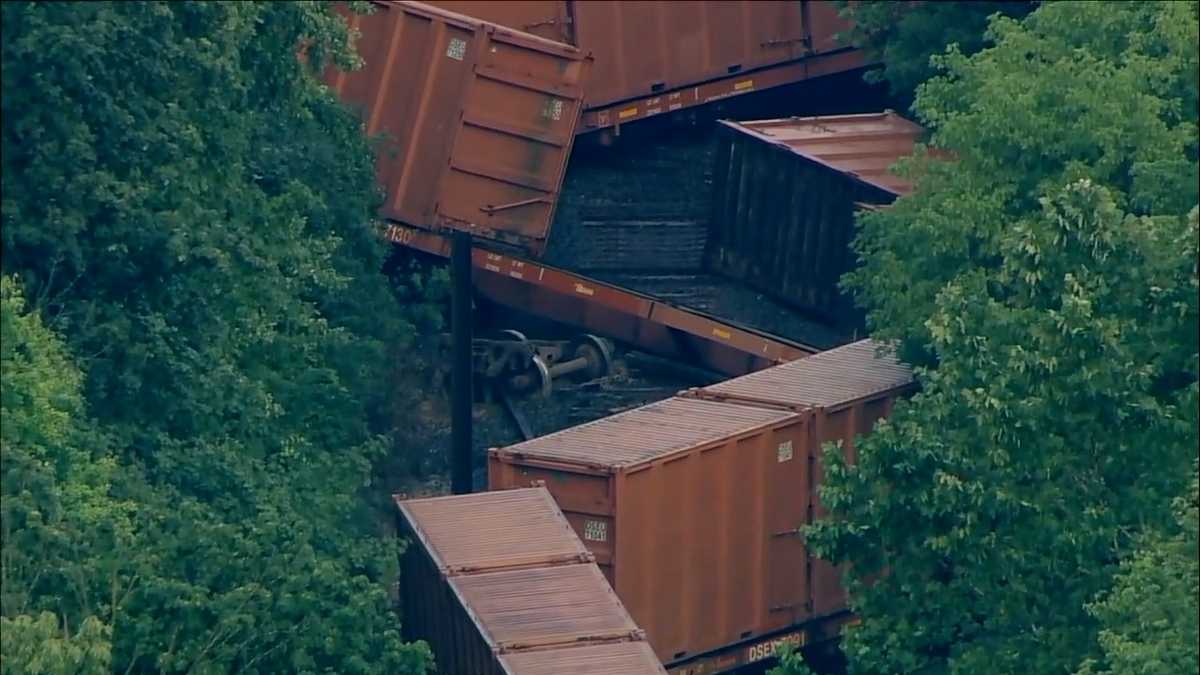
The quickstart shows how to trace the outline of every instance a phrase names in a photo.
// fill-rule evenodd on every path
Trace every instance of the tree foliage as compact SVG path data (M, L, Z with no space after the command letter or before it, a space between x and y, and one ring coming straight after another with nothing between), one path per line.
M1151 533L1140 550L1124 562L1112 590L1089 609L1100 622L1101 657L1085 664L1077 675L1170 675L1200 670L1200 532L1200 482L1194 472L1191 488L1186 497L1177 500L1178 532L1170 535Z
M903 340L906 358L921 362L931 338L927 325L937 296L950 280L971 269L993 270L999 265L999 246L1011 221L1038 210L1040 198L1084 177L1109 190L1118 206L1137 214L1185 214L1198 201L1197 144L1197 3L1148 2L1119 4L1050 3L1020 22L999 18L988 31L997 44L969 58L956 52L938 60L945 72L922 86L915 107L922 121L933 129L931 146L954 154L954 162L910 162L904 171L919 180L919 191L887 210L861 216L862 230L855 244L863 264L846 281L868 311L868 324L876 337Z
M422 672L428 660L424 646L402 644L383 584L394 571L395 546L378 536L375 516L364 499L391 420L388 364L411 343L413 307L398 306L380 269L386 249L370 226L377 201L372 158L359 124L312 75L327 62L353 63L347 27L325 2L3 3L3 270L19 277L33 306L63 338L82 374L55 360L37 367L81 395L62 412L19 399L9 408L10 375L5 361L5 414L70 418L83 425L79 440L54 440L57 453L82 453L94 459L67 461L75 472L50 476L36 458L38 439L5 442L5 495L34 494L31 511L84 490L101 504L88 508L55 507L106 524L83 542L19 520L5 534L6 555L29 556L47 539L72 540L61 574L88 580L64 610L64 593L42 580L6 616L27 635L47 634L43 610L59 616L59 630L72 636L93 615L110 635L113 669L174 672Z
M1111 654L1116 640L1107 609L1087 609L1145 537L1171 527L1171 500L1184 491L1200 442L1196 377L1200 365L1197 196L1197 2L1045 3L1023 20L995 19L987 32L994 45L970 56L952 50L938 61L943 73L919 87L915 106L942 158L919 155L905 166L918 190L886 210L862 215L858 247L863 264L847 281L867 309L875 336L895 341L905 359L917 363L923 390L858 445L853 467L832 451L822 498L834 516L810 529L809 540L820 555L848 564L852 603L863 622L848 632L845 647L854 673L1072 673L1087 659Z
M27 312L18 285L6 276L0 280L0 366L5 380L0 395L0 450L4 456L0 480L0 615L4 673L93 673L107 671L111 661L111 623L117 611L119 587L105 588L105 582L127 570L121 558L131 541L130 507L109 495L115 465L98 435L82 418L81 375L58 336L47 330L35 313Z
M869 71L866 76L869 81L886 81L892 94L906 105L911 103L917 87L936 73L931 57L942 54L952 44L961 53L971 56L986 45L985 35L989 17L997 14L1015 18L1023 17L1036 7L1036 1L1016 0L986 0L966 2L940 0L911 3L905 2L852 2L837 0L841 16L852 22L851 27L840 39L863 49L869 61L883 64L881 69Z

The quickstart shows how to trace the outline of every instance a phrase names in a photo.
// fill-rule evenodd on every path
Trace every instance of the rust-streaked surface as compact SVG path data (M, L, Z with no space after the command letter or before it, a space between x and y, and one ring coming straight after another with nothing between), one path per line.
M429 4L451 11L512 28L558 42L574 44L570 11L572 3L564 0L432 0Z
M378 1L373 15L348 14L350 25L362 33L357 46L366 65L353 73L331 69L324 79L345 102L361 110L366 134L385 134L388 139L378 156L377 177L386 193L382 216L428 231L461 229L538 255L544 249L578 118L590 61L573 47L419 3Z
M506 675L651 675L665 673L662 666L647 643L639 641L577 647L543 651L508 654L501 657L501 663L506 669Z
M672 398L510 446L501 451L507 455L589 465L606 471L624 468L662 457L671 453L722 440L789 417L786 411L727 405L718 402Z
M748 94L819 77L857 70L868 65L859 50L844 50L807 57L801 60L771 65L752 72L739 74L659 94L594 107L588 106L582 117L577 133L584 133L630 123L646 118L736 96Z
M704 261L708 268L727 277L738 280L778 300L821 317L848 331L862 325L861 313L838 287L842 276L858 264L852 245L857 230L854 213L865 205L886 205L911 188L904 180L887 173L887 168L912 151L922 128L890 112L875 114L836 116L735 123L723 121L714 166L711 213Z
M795 632L808 620L833 621L846 614L846 598L838 569L810 554L800 537L801 527L826 514L815 492L823 479L822 446L839 441L852 462L857 440L890 413L896 400L915 386L910 370L887 353L877 353L878 343L866 340L724 383L684 392L678 397L489 452L489 486L493 489L545 485L659 655L672 672L692 674L763 659L782 643L809 639L810 635Z
M795 406L833 408L858 400L909 387L914 381L912 369L898 361L892 349L884 344L868 338L794 362L706 387L702 390L718 398L740 398Z
M599 334L634 346L647 352L692 363L731 376L744 374L818 353L818 348L737 325L698 311L676 306L653 297L519 257L477 248L473 252L476 289L483 297L504 307L552 319L587 332ZM444 257L449 254L449 241L442 236L393 223L387 227L386 235L391 241Z
M911 192L912 186L908 181L887 171L900 159L912 154L916 142L925 131L922 127L890 111L879 113L741 122L723 121L724 125L767 143L781 145L796 154L863 181L898 196Z
M554 663L554 651L593 645L639 643L645 652L644 636L626 611L546 489L534 488L411 500L397 499L399 532L411 542L401 559L400 592L404 637L428 641L437 660L439 672L448 675L526 675L518 661L502 663L503 655L519 655L525 650L542 650L540 663ZM569 653L562 661L569 664L575 655Z
M556 0L504 2L480 0L435 0L432 4L558 41L570 43L595 56L595 66L588 85L581 133L636 121L643 118L824 75L856 69L867 65L860 52L837 43L835 35L849 27L834 3L823 0L739 0L735 1L657 0Z
M806 414L779 409L675 398L489 453L489 486L494 489L544 482L638 624L643 627L658 657L669 664L792 625L809 615L805 548L795 531L807 520L809 476L805 450L812 427Z
M827 351L809 358L688 392L683 395L725 402L741 401L744 405L809 410L812 433L806 454L812 458L811 486L808 492L812 502L812 519L819 519L827 514L817 490L824 477L822 446L827 443L840 442L848 459L855 460L857 439L871 432L877 421L890 415L896 401L917 387L911 369L896 359L894 352L884 344L868 339ZM812 611L814 617L827 617L846 611L846 597L839 569L822 560L810 556L809 565Z
M499 653L593 641L615 641L641 638L639 630L595 566L576 564L459 576L450 579L450 585L464 606L469 608L477 627L488 643Z
M596 54L595 77L588 90L588 106L592 107L631 98L642 97L737 74L768 65L794 60L808 54L801 1L767 0L728 2L701 2L683 0L651 2L573 2L577 45Z
M565 562L583 562L589 559L586 551L546 491L538 488L487 493L398 501L398 507L437 567L448 576L480 571Z

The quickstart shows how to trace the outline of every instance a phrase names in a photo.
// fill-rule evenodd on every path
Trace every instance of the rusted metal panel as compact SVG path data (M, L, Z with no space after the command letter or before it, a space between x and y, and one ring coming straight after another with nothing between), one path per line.
M666 672L647 643L643 641L586 646L567 649L510 654L500 657L508 675L652 675Z
M837 43L835 35L849 26L838 15L836 4L822 0L740 0L736 1L656 0L558 0L506 2L435 0L430 4L570 44L595 55L595 67L587 88L585 117L579 133L637 121L643 118L824 75L857 69L867 65L860 52Z
M807 1L802 3L802 8L804 13L803 20L812 53L821 54L845 48L835 39L838 34L849 30L852 26L852 22L839 16L839 10L835 2L817 1Z
M764 0L755 2L706 2L684 1L658 2L574 2L577 44L595 54L597 61L595 78L589 88L588 101L590 107L616 101L650 95L740 73L766 65L794 60L808 54L801 3L787 0Z
M885 344L867 339L797 361L707 387L686 392L683 396L723 402L734 402L767 408L810 411L810 447L798 450L811 460L810 490L812 520L828 515L816 490L824 478L823 446L827 443L839 443L850 462L856 459L856 439L869 433L877 421L889 415L896 400L913 390L916 385L911 369L897 360L893 350ZM810 555L807 561L810 579L812 617L828 617L845 611L847 606L841 569Z
M477 290L486 298L504 306L537 315L630 344L654 354L701 364L725 374L741 374L816 353L816 348L738 326L697 311L673 306L660 300L563 270L498 253L476 250L475 257L482 271L478 276Z
M434 0L430 4L451 11L512 28L558 42L574 44L569 2L561 0Z
M463 606L468 608L480 633L497 654L540 648L595 642L614 642L642 639L640 631L594 564L574 564L475 574L453 577L448 582Z
M353 73L330 69L325 79L344 101L361 109L367 134L386 134L387 142L379 155L377 175L387 194L382 216L428 231L460 229L537 254L544 249L578 118L590 61L573 47L419 3L378 1L375 15L349 14L350 25L362 33L358 47L366 65Z
M724 122L725 126L772 145L781 146L802 157L877 187L896 196L910 192L913 186L906 180L887 171L900 158L911 154L915 143L924 132L923 128L891 111L879 113L742 122Z
M399 509L441 573L448 576L481 571L568 562L585 562L591 559L546 491L533 489L403 501L398 503Z
M495 675L499 673L494 653L476 628L467 610L454 596L447 582L423 548L415 543L401 556L400 575L401 627L406 640L423 640L429 644L441 672L456 675L460 674ZM411 532L401 527L400 532L411 537Z
M398 500L400 532L412 542L402 559L401 592L405 637L426 640L433 650L441 673L452 675L535 675L538 665L554 664L556 651L567 651L560 661L572 664L580 647L641 644L618 651L631 654L646 651L644 636L626 611L546 489L536 488L412 500ZM541 656L531 659L528 671L521 666L523 652L533 650Z
M738 399L798 407L835 409L853 402L908 389L915 383L912 369L900 362L889 345L870 339L865 339L791 363L705 387L702 392L720 400Z
M674 306L656 298L553 267L507 254L476 248L473 252L476 290L486 299L507 308L546 318L631 345L650 353L696 364L727 375L739 375L818 353L818 348L738 325L696 310ZM390 240L443 257L449 254L449 244L445 237L392 222L386 227L386 235Z
M795 61L777 64L748 73L744 73L672 91L625 101L589 107L584 112L577 133L595 131L670 112L819 77L857 70L868 65L859 50L850 50L820 54Z
M791 625L809 616L805 550L796 530L807 520L808 463L799 450L809 447L810 424L806 414L772 408L674 398L489 453L489 485L493 489L543 483L555 498L637 622L643 627L660 660L673 663Z
M860 314L838 288L839 279L857 263L850 245L855 235L854 213L862 204L885 205L912 188L906 181L888 173L888 168L902 157L911 154L922 128L889 111L885 113L746 122L723 122L714 175L710 231L705 258L708 268L742 281L763 292L844 325L858 324Z

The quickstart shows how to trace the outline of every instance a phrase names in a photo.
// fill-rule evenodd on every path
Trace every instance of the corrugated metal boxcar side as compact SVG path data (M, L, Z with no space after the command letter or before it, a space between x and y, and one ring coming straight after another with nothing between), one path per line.
M711 79L724 78L767 65L794 60L807 54L801 3L790 0L742 1L734 2L661 1L657 2L574 2L576 43L596 56L595 76L588 88L587 105L591 107L693 85Z
M904 180L886 173L889 166L912 152L922 128L890 112L878 114L723 123L714 171L710 228L705 263L713 271L745 282L763 292L846 326L858 323L858 315L851 302L838 289L839 278L857 264L850 245L855 235L854 214L860 204L886 205L911 188Z
M896 400L915 388L912 371L880 343L872 340L863 340L804 359L689 392L685 395L720 401L789 409L800 407L810 410L812 436L806 453L812 463L808 493L812 501L812 519L819 519L826 514L816 488L823 479L822 444L840 441L850 460L854 459L856 437L870 433L877 421L889 415ZM812 611L814 617L828 616L846 609L846 598L840 571L823 560L810 557L809 564Z
M852 454L855 435L868 433L876 420L889 414L894 400L912 387L911 371L888 356L877 356L873 341L863 341L709 387L684 392L681 396L489 453L489 485L494 488L545 484L663 661L671 666L739 642L844 610L845 602L838 571L809 555L799 529L824 513L814 492L821 479L821 443L841 440Z
M386 134L389 142L381 149L377 174L388 196L380 215L426 230L462 230L516 246L537 256L544 248L579 116L589 60L573 47L419 3L382 1L373 3L376 15L349 14L351 25L362 33L357 47L366 65L357 71L330 70L325 79L347 103L361 107L367 134Z
M505 2L487 1L435 0L430 4L573 45L596 56L595 68L589 82L586 104L588 109L644 97L723 78L743 78L747 72L845 48L834 40L834 35L848 27L833 3L820 0L753 0L719 1L676 0L638 1L556 0Z
M792 534L807 518L808 465L801 453L810 434L808 417L786 410L674 398L489 453L489 482L491 489L524 486L543 481L610 581L663 662L673 662L790 625L806 617L805 553L801 540Z
M647 643L545 489L537 488L448 497L398 501L401 533L413 542L402 558L401 589L405 637L427 640L434 652L439 672L448 675L536 675L543 672L570 672L587 649L624 668L612 673L663 673Z

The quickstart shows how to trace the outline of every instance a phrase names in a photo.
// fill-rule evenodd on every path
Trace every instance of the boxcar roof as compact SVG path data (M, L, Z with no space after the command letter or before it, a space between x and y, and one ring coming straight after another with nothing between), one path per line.
M897 195L908 194L912 188L911 182L890 173L887 169L901 158L912 154L916 141L924 131L922 127L890 111L879 113L780 119L740 122L722 121L725 126L765 142L780 145L799 155Z
M682 450L724 440L788 418L793 412L694 399L672 398L503 448L502 453L583 464L603 468L619 468L651 460Z
M542 651L516 652L500 656L500 661L508 675L560 675L567 673L574 675L649 675L666 673L649 644L644 641L636 641L574 647Z
M451 586L491 647L501 651L599 640L641 639L641 633L595 564L574 564L460 576L449 579Z
M709 393L728 396L738 396L799 406L830 407L911 385L914 381L912 369L897 360L893 351L878 341L866 339L785 364L770 368L704 388Z
M410 500L397 500L397 504L419 541L442 572L446 576L521 566L589 560L588 553L545 488L526 488L473 494Z

